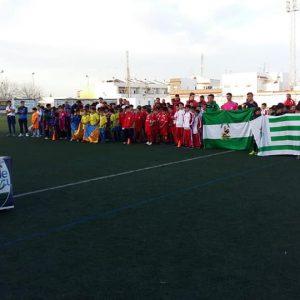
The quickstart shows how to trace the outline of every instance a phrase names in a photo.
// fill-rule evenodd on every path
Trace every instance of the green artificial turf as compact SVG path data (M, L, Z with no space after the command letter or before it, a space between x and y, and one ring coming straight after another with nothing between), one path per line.
M90 145L65 141L46 141L42 139L7 137L5 120L2 116L0 120L0 156L11 156L13 160L13 177L15 196L15 210L0 212L0 299L300 299L300 237L300 203L297 189L300 163L292 157L251 157L245 152L232 152L96 181L19 197L19 194L94 178L186 159L212 155L225 150L191 150L162 145L150 147L143 145L124 146L120 144Z

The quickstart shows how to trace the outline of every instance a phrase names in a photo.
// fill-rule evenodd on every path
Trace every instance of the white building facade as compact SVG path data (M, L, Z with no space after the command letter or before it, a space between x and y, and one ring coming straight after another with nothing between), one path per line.
M241 96L251 92L255 94L265 92L274 92L287 91L289 86L288 83L288 73L278 72L265 73L255 72L248 72L246 73L237 73L223 74L221 86L223 91L223 95L229 92L237 96Z
M172 93L176 93L176 91L191 90L189 91L198 90L204 90L219 89L221 85L221 81L217 79L209 79L204 77L198 76L193 76L190 78L174 78L170 79L169 84L169 92Z
M157 81L137 80L130 80L129 85L129 91L128 89L127 82L122 80L116 79L105 81L96 85L95 92L97 98L101 97L108 100L116 100L116 101L120 98L124 98L128 100L131 104L135 106L140 105L153 105L155 98L159 98L163 99L168 97L168 86L166 83Z

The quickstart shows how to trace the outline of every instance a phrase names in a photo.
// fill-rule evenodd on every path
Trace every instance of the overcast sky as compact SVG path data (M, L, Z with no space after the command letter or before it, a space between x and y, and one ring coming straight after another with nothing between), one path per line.
M126 66L125 51L130 50L131 77L166 80L172 77L186 77L200 73L201 52L205 54L205 75L219 79L224 72L257 71L266 63L270 71L288 71L289 15L285 13L285 0L125 0L0 0L0 71L4 69L4 76L9 80L22 83L31 81L31 73L35 72L35 81L42 89L44 95L67 96L75 96L77 91L86 85L86 75L88 74L92 83L114 77L125 78ZM300 32L299 19L297 23Z

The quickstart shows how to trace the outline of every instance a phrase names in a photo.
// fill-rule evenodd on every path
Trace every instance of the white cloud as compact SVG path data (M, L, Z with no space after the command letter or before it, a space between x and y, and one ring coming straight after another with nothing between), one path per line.
M76 90L84 83L84 77L87 73L95 80L105 79L114 76L122 76L125 72L125 50L130 50L133 75L142 77L167 79L173 76L187 76L193 69L195 73L199 69L201 52L205 53L207 60L207 72L213 75L219 75L227 68L240 71L258 67L267 58L274 69L285 67L283 53L288 53L288 39L289 19L285 11L285 3L281 0L245 0L241 1L235 0L218 1L214 0L124 0L107 1L101 0L18 0L12 1L0 0L0 69L5 69L5 74L10 78L23 81L27 80L32 71L36 72L36 79L47 93L74 95Z

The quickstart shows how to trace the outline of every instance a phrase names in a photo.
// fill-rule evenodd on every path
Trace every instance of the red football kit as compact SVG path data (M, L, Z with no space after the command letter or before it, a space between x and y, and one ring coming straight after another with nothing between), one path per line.
M126 129L134 128L133 127L135 119L134 113L129 111L124 113L124 119L122 127Z
M159 132L162 137L163 141L166 142L167 142L168 138L168 134L169 120L169 116L166 114L161 114L161 116L159 118Z
M175 123L174 114L175 113L170 113L168 116L168 125L169 127L168 132L170 141L174 140L174 144L176 139L175 130L175 126L174 121Z
M124 126L124 121L125 113L124 112L120 112L119 115L119 120L121 128L125 128L124 127L123 124Z
M139 111L135 113L134 120L135 124L134 125L135 132L139 132L142 131L143 125L143 113Z
M154 118L153 114L148 114L146 118L145 125L145 134L146 132L148 142L153 142L153 130Z

